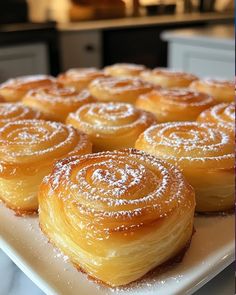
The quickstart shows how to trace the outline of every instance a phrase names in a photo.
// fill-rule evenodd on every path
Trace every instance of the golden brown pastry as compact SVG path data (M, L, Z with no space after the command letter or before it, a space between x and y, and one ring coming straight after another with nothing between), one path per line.
M226 125L231 127L234 128L235 124L235 107L234 103L221 103L210 108L201 113L197 120L199 122L219 123L223 124L220 126L224 126Z
M162 87L165 88L185 88L189 86L193 81L197 79L197 77L191 74L190 74L183 72L179 72L175 71L165 68L154 68L156 69L144 71L140 74L140 78L145 81Z
M232 209L234 205L234 142L231 130L226 129L219 129L216 124L191 122L174 122L172 123L160 124L149 128L139 137L135 145L136 148L149 153L176 165L182 170L186 178L195 189L196 195L196 210L204 212L221 211Z
M74 68L76 69L71 69L63 73L58 76L58 82L61 83L66 86L72 86L76 88L79 91L86 89L91 82L96 79L106 77L105 73L95 68Z
M44 119L44 117L42 113L29 107L22 105L24 104L18 103L0 103L0 127L10 122L13 122L21 120L30 119Z
M47 86L51 85L56 83L56 79L50 76L42 75L33 75L29 76L23 76L12 79L10 79L0 85L0 96L2 96L6 102L13 102L20 101L27 92L32 89L36 89L40 87Z
M152 70L149 70L142 72L139 77L145 81L158 85L164 88L185 88L189 86L193 81L197 79L198 78L194 75L188 73L176 71L165 68L156 68Z
M122 151L106 152L76 157L72 157L58 162L50 175L46 177L40 187L39 194L39 213L40 227L52 243L68 256L74 265L94 279L113 287L124 285L139 279L151 270L173 257L182 250L191 239L193 228L193 219L195 204L194 191L187 183L177 168L168 163L154 157L133 149L128 149Z
M94 151L98 151L111 150L130 147L134 147L135 142L140 134L152 124L156 123L155 116L151 113L136 109L135 107L130 104L124 103L91 103L80 108L74 113L70 113L66 122L81 131L87 134L92 142L93 143Z
M91 152L91 144L88 140L87 136L81 133L72 127L67 126L60 123L38 120L24 120L7 123L0 129L0 199L10 208L20 215L25 214L30 214L36 212L38 208L38 204L37 195L38 187L44 176L48 175L52 168L54 160L63 158L67 156L85 154Z
M191 88L201 92L206 93L212 96L219 102L233 102L235 94L234 93L234 83L233 81L214 79L204 79L202 80L197 80L193 82L190 86Z
M109 78L100 78L95 80L89 85L89 89L91 93L98 101L107 102L120 102L135 103L135 102L139 95L149 92L154 89L153 85L142 81L136 78L124 78L113 77Z
M157 118L158 122L183 121L195 121L199 114L206 109L214 105L215 103L214 99L210 96L206 94L197 92L186 88L175 88L173 89L165 89L155 90L139 97L136 102L136 107L144 110L153 112Z
M112 65L104 68L104 72L108 75L115 77L138 77L145 69L146 71L146 67L142 65L125 63L119 63Z
M64 122L70 112L74 112L80 107L85 104L95 101L88 91L84 90L80 92L73 87L64 87L60 85L53 85L53 86L36 89L28 92L22 101L25 105L29 106L41 111L49 120Z

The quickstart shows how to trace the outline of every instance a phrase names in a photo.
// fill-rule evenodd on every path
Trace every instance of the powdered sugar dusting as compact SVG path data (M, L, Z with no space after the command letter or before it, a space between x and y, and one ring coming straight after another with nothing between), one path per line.
M201 114L198 120L202 122L212 122L226 124L234 125L235 121L235 107L234 103L223 103L216 105L210 109L208 110L207 110Z
M30 108L19 103L1 103L0 106L0 126L5 124L9 122L26 119L39 119L41 115L40 112L37 111Z
M57 197L63 202L65 207L76 208L76 214L79 214L82 223L86 222L86 227L89 227L88 235L92 235L96 229L96 238L102 238L98 232L100 231L108 237L110 231L124 231L144 226L148 222L164 217L177 207L187 202L185 196L186 184L181 173L173 166L143 152L131 149L120 151L106 152L71 158L57 163L55 168L50 177L45 180L50 186L50 194L58 194ZM66 194L59 194L61 185L66 190ZM93 217L88 224L86 221L92 213ZM116 222L112 221L115 217Z
M231 159L233 164L233 148L232 133L226 128L225 130L219 129L217 125L208 123L186 122L172 122L170 123L160 124L147 129L137 143L137 148L141 143L141 148L144 146L142 141L146 142L147 144L146 148L152 153L165 159L168 159L177 164L183 164L189 161L197 163L201 166L207 163L208 165L212 162L213 168L217 161L223 164L224 160Z
M79 122L82 130L86 130L86 133L94 132L100 134L106 133L107 134L113 134L118 132L121 134L130 132L136 128L140 127L144 129L148 127L152 124L156 122L155 117L151 114L147 112L139 110L130 104L124 103L90 103L79 108L76 113L70 114L70 117L74 120Z
M78 150L83 150L87 144L87 136L80 133L72 127L59 123L40 120L24 120L7 123L0 128L0 155L1 161L13 163L32 163L41 160L51 159L52 162L55 158L59 158L72 152Z

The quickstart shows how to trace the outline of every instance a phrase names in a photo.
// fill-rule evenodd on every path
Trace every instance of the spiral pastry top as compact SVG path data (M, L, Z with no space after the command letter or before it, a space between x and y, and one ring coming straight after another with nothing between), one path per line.
M28 92L22 101L26 105L32 107L40 111L45 114L48 119L56 121L64 122L69 113L75 111L83 105L94 101L93 97L90 94L86 89L80 92L73 87L64 87L60 85L52 85L54 86L45 87L33 90Z
M215 79L206 78L206 79L194 81L190 86L192 88L196 90L213 96L217 101L222 102L233 102L234 100L234 92L235 86L234 81L225 80Z
M223 130L219 129L216 124L192 122L169 122L171 123L166 123L155 125L147 129L138 139L135 146L139 149L144 150L148 149L149 153L153 154L167 160L176 165L181 167L189 166L190 162L192 168L195 167L202 168L206 167L211 168L234 168L234 146L231 130L226 128Z
M148 127L156 122L155 116L148 112L136 109L135 107L130 104L124 103L90 103L78 109L77 112L70 114L66 122L81 131L89 135L90 138L94 145L94 149L97 151L118 149L128 147L133 147L138 136Z
M60 74L57 79L59 83L61 83L66 86L71 86L75 87L78 91L80 91L88 87L89 84L94 80L98 78L106 77L105 73L95 68L76 68L68 70L64 73Z
M37 212L38 206L38 188L43 178L50 173L54 161L60 159L73 155L78 155L90 153L92 148L87 136L78 132L73 128L59 123L40 120L23 120L8 123L0 128L0 198L7 206L15 211L19 215Z
M194 80L198 80L196 76L188 73L176 71L164 68L156 68L152 70L150 70L144 71L144 72L140 74L140 78L144 80L161 86L164 88L183 88L188 87Z
M50 185L51 192L63 192L58 197L57 202L62 203L66 213L70 206L72 211L68 212L71 215L80 216L86 230L89 234L97 239L101 237L104 238L110 233L121 230L128 230L134 227L143 226L151 222L168 215L180 206L192 206L194 200L192 194L188 195L191 189L185 181L181 173L173 166L161 160L133 149L128 150L91 154L79 157L71 157L56 163L51 175L44 180L45 185Z
M136 107L152 112L156 115L158 122L183 121L192 121L196 120L197 116L204 110L214 105L215 103L214 99L210 96L206 94L197 92L186 88L175 88L171 89L165 89L155 90L139 97L136 102Z
M89 86L90 93L99 101L108 102L123 102L134 103L139 95L149 92L154 89L153 85L136 78L130 78L113 77L109 78L102 78L94 80Z
M146 68L145 66L136 64L122 63L119 63L112 65L104 68L104 72L108 75L116 77L130 77L139 76Z
M29 170L31 174L39 169L38 165L43 167L49 161L54 161L55 159L59 159L66 155L82 154L91 149L91 145L86 135L81 133L72 127L64 125L60 123L52 122L41 120L22 120L20 121L10 122L0 128L0 163L1 167L0 176L7 173L11 175L16 172L27 173L27 170ZM17 170L19 164L21 166L27 165L28 168L24 171ZM30 165L35 169L30 169Z
M0 103L0 127L1 127L7 123L21 120L30 119L43 119L43 117L42 113L29 107L22 105L24 104L18 103Z
M222 123L220 124L226 125L224 124L234 127L235 123L235 107L234 103L222 103L217 105L216 105L207 110L201 113L197 120L199 122Z
M140 278L150 270L172 257L186 245L192 234L192 225L195 202L194 193L177 168L161 160L133 149L93 154L79 157L71 157L58 162L49 176L44 179L39 192L40 214L40 225L51 241L65 253L72 261L75 266L88 273L92 277L111 286L125 285Z
M56 83L56 79L50 76L44 75L33 75L29 76L24 76L16 78L10 79L0 85L0 95L3 97L5 101L13 102L18 101L20 101L27 92L32 89L36 89L40 87L48 86Z

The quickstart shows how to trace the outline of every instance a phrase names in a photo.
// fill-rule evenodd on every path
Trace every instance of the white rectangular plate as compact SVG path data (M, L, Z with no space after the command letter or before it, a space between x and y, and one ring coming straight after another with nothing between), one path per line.
M146 279L143 283L139 282L132 287L125 290L112 290L108 288L102 287L88 280L86 276L76 270L60 252L54 249L48 242L39 229L37 217L16 217L13 212L5 208L3 204L0 204L0 247L23 271L29 277L47 294L74 295L108 295L112 294L131 295L156 295L191 294L211 279L231 263L234 261L234 216L205 217L201 216L195 218L195 226L196 232L193 237L191 245L184 258L180 264L174 266L165 272L153 278Z

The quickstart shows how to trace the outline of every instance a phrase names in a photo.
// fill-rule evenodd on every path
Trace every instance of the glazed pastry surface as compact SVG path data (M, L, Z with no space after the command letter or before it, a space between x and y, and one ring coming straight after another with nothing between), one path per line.
M112 65L104 68L104 72L108 75L116 77L138 77L145 69L146 71L146 67L142 65L126 63L119 63Z
M36 110L26 106L20 103L0 103L0 127L10 122L13 122L21 120L30 119L43 119L44 117L42 113Z
M165 162L154 157L133 149L100 153L77 157L73 157L57 162L51 174L45 178L40 188L39 195L40 212L39 216L41 228L51 242L67 255L76 267L82 270L94 279L113 287L127 284L140 278L151 270L177 254L191 238L193 229L193 219L195 203L194 191L187 183L177 168Z
M51 85L56 83L56 79L53 77L45 75L33 75L29 76L23 76L7 80L7 81L1 84L0 85L0 96L2 96L6 102L13 102L20 101L27 92L32 89L36 89L40 87L47 86Z
M171 123L160 124L149 128L139 137L135 145L136 148L156 156L178 166L183 172L186 178L195 189L196 195L196 207L197 211L209 212L214 211L225 211L233 208L234 200L234 144L233 135L231 129L226 127L222 130L217 124L190 122L175 122Z
M35 90L29 91L23 99L22 102L26 105L38 110L45 114L47 118L53 121L57 121L64 122L70 112L73 112L83 105L95 101L88 91L84 90L80 92L73 87L64 87L60 85L55 85L48 87L40 88Z
M71 113L67 118L66 123L69 124L88 135L93 144L94 151L99 151L110 150L133 147L138 137L143 131L156 122L155 116L148 112L136 109L133 105L125 103L90 103L78 109L75 113Z
M112 77L110 78L102 78L94 80L89 86L90 93L99 101L104 102L121 102L134 103L137 99L139 95L149 92L155 88L150 83L144 82L136 78L128 78Z
M144 71L144 72L140 74L140 78L151 83L156 84L164 88L185 88L189 86L193 81L197 80L197 76L188 73L176 71L165 68L156 68L152 70L150 70Z
M206 94L197 92L189 89L183 88L176 88L174 89L166 89L154 90L146 94L142 95L137 99L136 103L136 107L144 110L153 112L156 116L157 120L161 123L175 121L195 121L198 116L201 112L214 105L215 103L214 99L210 96Z
M98 78L106 77L105 73L95 68L75 68L69 70L64 73L59 75L57 79L59 83L61 83L66 86L72 86L76 88L79 91L86 89L90 83L94 80Z
M220 123L224 125L226 125L225 124L229 126L234 127L235 123L235 104L233 103L223 103L216 105L207 110L206 110L200 114L197 120L199 122L201 122Z
M74 155L85 154L91 152L91 144L88 140L87 136L83 134L71 127L59 123L40 120L23 120L8 123L0 128L0 199L10 208L14 210L19 215L32 213L37 211L38 207L38 202L37 197L38 187L42 180L50 171L55 160L63 158L67 156Z
M235 94L234 92L235 86L233 81L225 80L214 79L206 78L208 79L198 80L194 81L190 86L191 88L201 92L206 93L212 96L219 102L233 102L234 100Z

